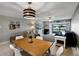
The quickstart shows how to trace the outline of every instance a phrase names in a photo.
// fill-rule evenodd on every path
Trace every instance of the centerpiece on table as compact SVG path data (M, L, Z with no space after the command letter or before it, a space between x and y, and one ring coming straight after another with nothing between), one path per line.
M33 43L33 39L32 34L30 31L28 38L30 39L28 39L29 43Z

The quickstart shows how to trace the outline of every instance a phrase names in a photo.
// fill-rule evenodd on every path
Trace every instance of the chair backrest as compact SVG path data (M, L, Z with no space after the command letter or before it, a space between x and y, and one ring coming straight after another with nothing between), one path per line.
M56 42L54 42L52 46L55 47L56 46Z
M16 36L15 40L16 38L16 40L24 38L22 35L20 36Z
M36 40L37 39L43 40L43 38L39 36L36 36Z
M62 54L64 50L63 46L62 46L60 47L59 47L56 53L57 56L63 55Z
M54 42L52 46L50 48L50 55L56 55L56 49L57 51L56 46L56 42Z
M21 56L20 50L15 48L12 44L9 45L10 47L13 51L16 57L17 56Z
M9 46L14 52L15 48L11 43Z

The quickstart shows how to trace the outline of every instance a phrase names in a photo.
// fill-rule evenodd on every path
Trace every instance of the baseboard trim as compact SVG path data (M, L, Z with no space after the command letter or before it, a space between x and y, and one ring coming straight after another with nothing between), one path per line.
M1 42L0 45L11 43L8 41L4 41L6 42Z

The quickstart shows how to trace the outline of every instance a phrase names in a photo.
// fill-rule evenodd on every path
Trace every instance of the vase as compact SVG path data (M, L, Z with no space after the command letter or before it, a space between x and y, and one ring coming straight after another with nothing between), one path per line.
M29 40L28 38L29 43L33 43L33 40L29 38Z

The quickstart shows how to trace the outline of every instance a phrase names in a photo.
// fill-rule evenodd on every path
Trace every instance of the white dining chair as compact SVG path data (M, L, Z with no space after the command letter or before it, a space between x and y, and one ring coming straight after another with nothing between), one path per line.
M16 48L11 44L9 45L13 52L15 56L21 56L20 50Z
M62 46L60 47L59 47L56 53L56 56L61 56L64 51L64 47Z
M37 36L36 35L36 39L43 40L43 37Z
M16 38L16 40L24 38L22 35L20 36L16 36L15 40Z
M52 46L50 48L50 55L55 56L56 54L57 49L56 46L56 42L54 42Z

